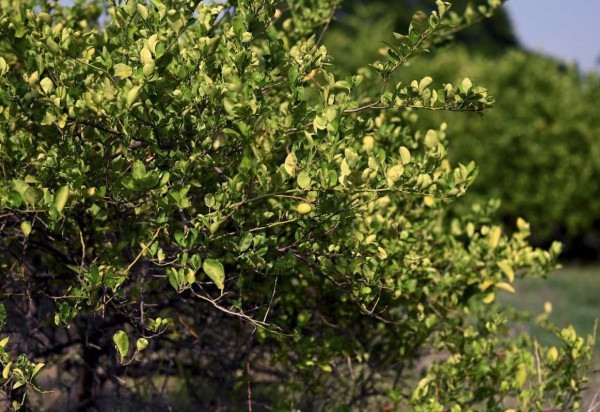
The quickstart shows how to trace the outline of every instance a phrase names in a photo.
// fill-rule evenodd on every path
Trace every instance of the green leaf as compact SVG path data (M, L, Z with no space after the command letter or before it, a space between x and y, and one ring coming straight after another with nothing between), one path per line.
M63 212L62 211L66 205L70 195L70 191L68 187L66 186L62 186L64 187L59 188L55 195L54 200L54 206L57 208L55 209L59 212Z
M170 284L178 293L181 292L180 288L181 284L179 280L178 272L176 268L171 267L170 269L171 269L167 276Z
M131 67L127 65L122 63L119 63L114 66L114 75L117 77L124 78L130 77L133 71Z
M429 26L429 19L427 15L427 14L422 11L417 11L413 16L411 20L411 27L418 33L423 33Z
M311 178L309 174L305 171L303 169L298 175L297 179L297 183L300 188L305 189L309 188L311 185Z
M43 192L40 190L34 187L29 187L25 192L23 196L27 203L34 205L43 197Z
M250 232L246 232L242 238L239 244L239 248L240 252L243 252L249 249L253 242L253 236Z
M208 193L204 198L205 205L209 208L212 208L215 204L216 202L215 197L212 193Z
M132 175L133 179L138 180L138 181L143 179L146 175L146 170L145 166L143 162L139 160L136 160L132 165Z
M129 339L125 331L119 329L113 336L113 340L119 353L121 361L127 356L129 349Z
M206 259L203 264L203 270L206 274L215 284L222 292L224 288L224 284L225 276L224 269L223 265L219 261L212 259Z

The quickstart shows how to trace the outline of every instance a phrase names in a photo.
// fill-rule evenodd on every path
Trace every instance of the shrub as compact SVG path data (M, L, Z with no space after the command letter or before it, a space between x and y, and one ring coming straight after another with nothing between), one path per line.
M13 408L34 408L35 375L55 365L64 405L75 397L78 408L114 408L129 402L165 410L167 401L184 408L226 410L268 406L281 409L396 408L420 411L559 407L577 409L585 385L584 368L590 354L588 344L570 328L556 330L557 346L545 349L524 334L516 334L514 313L498 303L497 294L514 291L514 277L542 275L554 266L559 247L539 250L528 246L529 224L519 219L517 232L508 236L489 217L487 203L451 221L447 216L448 204L465 193L478 171L473 163L452 166L446 158L446 125L422 131L412 129L416 109L483 111L494 102L485 89L464 78L457 86L437 84L423 74L407 85L392 86L388 80L410 57L445 39L453 31L493 12L500 2L494 0L475 17L448 13L449 3L437 2L436 12L414 14L407 36L396 35L387 62L375 62L371 74L334 76L322 41L337 4L330 2L237 0L222 4L169 0L107 2L108 21L100 23L101 4L79 2L72 8L30 1L3 2L0 17L0 145L1 265L4 274L1 317L8 338L0 342L3 386ZM382 91L373 97L359 92L364 85ZM174 400L174 384L186 394ZM77 384L68 384L67 372Z

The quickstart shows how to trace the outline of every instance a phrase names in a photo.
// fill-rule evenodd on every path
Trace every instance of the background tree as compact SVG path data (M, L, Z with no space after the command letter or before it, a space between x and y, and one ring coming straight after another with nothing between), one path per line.
M470 159L485 166L466 200L457 203L459 208L470 208L470 204L491 197L501 199L500 217L510 228L518 216L526 216L532 225L535 243L547 245L558 238L566 244L564 258L599 259L598 220L600 209L597 177L600 126L596 113L599 79L596 73L585 74L556 60L519 49L511 31L507 15L503 14L495 25L482 26L490 36L479 33L473 39L457 36L464 44L459 47L440 47L431 54L419 56L403 69L403 76L417 76L425 71L435 78L457 81L468 75L475 79L488 79L486 84L497 98L497 109L486 113L483 121L474 121L472 114L454 115L427 112L420 117L419 127L429 128L447 120L450 125L449 157L455 162ZM382 45L398 20L406 18L401 9L392 7L370 8L359 2L339 18L339 24L333 26L327 45L337 66L352 70L369 63L376 53L373 43ZM523 90L528 90L527 96L523 97Z
M353 71L379 58L379 48L386 46L382 42L393 39L392 32L403 32L410 23L412 15L419 10L429 11L434 10L433 2L426 0L405 0L379 1L347 0L342 3L326 40L329 50L336 58L336 67L344 71ZM507 13L504 9L499 9L493 16L456 32L444 41L449 42L453 39L458 43L467 45L470 51L480 52L487 56L492 57L500 55L509 48L520 47ZM485 1L456 0L452 2L452 11L475 15L477 8L485 4Z
M34 408L35 375L56 385L61 409L92 410L132 404L136 407L227 410L257 407L316 410L385 408L435 410L578 408L590 345L571 328L559 330L540 317L540 322L558 336L556 346L544 348L514 328L519 315L498 303L497 294L514 291L514 277L542 275L555 266L558 244L545 251L528 246L529 225L520 218L517 231L509 236L488 217L495 202L481 204L455 219L448 216L448 205L466 192L478 173L474 163L452 165L446 157L446 123L423 131L414 127L417 110L481 112L491 107L494 98L468 78L446 85L423 74L402 84L391 81L409 59L498 9L499 0L465 15L447 12L451 4L438 1L431 14L415 13L406 36L396 34L385 60L358 74L336 75L323 42L337 2L239 0L221 4L168 0L106 2L108 21L101 27L97 21L102 4L78 2L73 9L33 1L3 2L0 17L0 37L9 48L0 58L0 228L0 266L3 271L1 320L10 339L1 341L2 385L13 408Z

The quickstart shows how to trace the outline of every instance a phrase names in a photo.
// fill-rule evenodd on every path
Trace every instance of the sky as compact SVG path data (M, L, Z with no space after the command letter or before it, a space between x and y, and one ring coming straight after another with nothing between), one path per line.
M520 41L526 48L561 58L563 60L576 62L583 71L600 70L598 59L600 55L600 25L598 21L600 14L600 0L510 0L505 4L512 19L514 29Z

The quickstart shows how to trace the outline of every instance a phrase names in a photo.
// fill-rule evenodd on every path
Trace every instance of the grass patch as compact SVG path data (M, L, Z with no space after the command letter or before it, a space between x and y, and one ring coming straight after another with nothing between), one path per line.
M561 328L572 324L580 335L586 335L592 333L596 321L600 316L600 266L591 266L589 267L568 267L554 272L548 275L547 279L522 279L515 282L516 295L503 294L502 301L519 309L526 310L534 316L543 312L544 302L551 301L553 309L549 319ZM596 353L600 356L600 348L596 347ZM531 332L537 335L534 327ZM545 339L542 333L541 339Z

